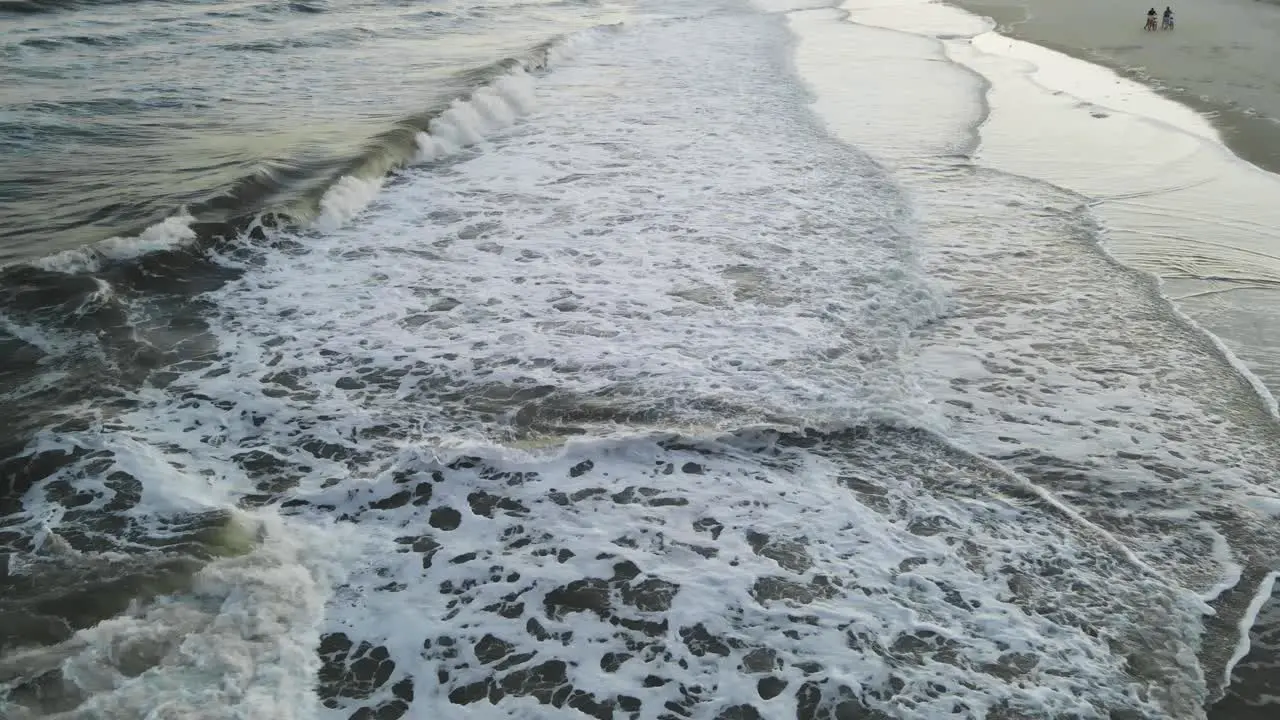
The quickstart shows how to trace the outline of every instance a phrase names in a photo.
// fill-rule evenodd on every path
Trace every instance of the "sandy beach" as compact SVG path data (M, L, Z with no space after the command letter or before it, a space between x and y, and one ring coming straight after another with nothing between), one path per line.
M1280 4L1258 0L1193 0L1156 7L1159 12L1169 5L1176 13L1176 28L1171 32L1146 33L1142 29L1145 6L1118 5L1100 0L1059 3L1048 0L959 0L953 4L997 21L1000 33L1025 40L1109 67L1205 114L1221 132L1232 152L1264 169L1280 171L1280 63Z

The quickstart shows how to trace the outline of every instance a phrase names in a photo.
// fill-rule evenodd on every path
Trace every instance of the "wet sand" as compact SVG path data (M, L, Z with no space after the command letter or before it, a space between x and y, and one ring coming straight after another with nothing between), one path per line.
M1174 31L1150 33L1142 30L1147 5L1117 5L1106 0L1078 0L1069 4L1047 0L955 0L953 4L996 21L1002 34L1022 39L1117 70L1206 115L1220 131L1226 144L1238 156L1272 172L1280 172L1280 41L1280 3L1257 0L1184 0L1173 5L1178 25Z

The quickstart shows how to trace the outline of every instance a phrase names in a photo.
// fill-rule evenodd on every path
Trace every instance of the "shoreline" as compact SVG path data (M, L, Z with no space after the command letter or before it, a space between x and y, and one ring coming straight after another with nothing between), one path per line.
M1031 19L1027 6L998 5L980 0L941 0L947 4L977 16L990 18L996 25L992 30L1002 36L1036 45L1093 65L1104 67L1121 77L1141 84L1167 100L1188 107L1200 115L1218 131L1220 142L1238 158L1266 172L1280 175L1280 119L1271 118L1243 109L1231 101L1211 98L1171 84L1143 68L1129 65L1096 49L1081 47L1057 40L1028 27Z
M832 7L846 14L846 22L891 30L940 42L949 61L969 69L986 82L986 113L975 129L976 147L967 153L974 163L1047 183L1080 195L1106 230L1101 250L1117 263L1151 276L1173 310L1226 352L1226 361L1255 387L1257 398L1277 416L1274 399L1280 395L1280 214L1267 199L1280 195L1280 175L1236 153L1224 138L1221 127L1197 108L1107 65L1005 33L998 19L975 11L963 0L915 0L904 3L880 0L846 0ZM991 128L993 93L1009 84L1029 84L1039 112L1013 106L1001 114L1017 114L1021 122L1004 121L999 129ZM1023 63L1024 69L1011 73L1001 62ZM997 85L992 72L1005 78Z
M979 54L995 52L993 46L1001 40L1012 41L1008 53L995 53L1005 57L1016 57L1032 64L1036 69L1026 73L1026 78L1046 93L1064 94L1094 112L1094 117L1104 117L1097 110L1115 114L1126 114L1158 133L1163 125L1167 132L1191 137L1226 156L1217 179L1229 176L1262 177L1280 187L1280 158L1249 153L1250 142L1240 143L1239 126L1223 121L1223 115L1231 111L1214 102L1159 85L1143 73L1100 61L1094 54L1018 34L989 15L977 15L996 24L989 31L971 38L975 49L984 37L989 41ZM1228 292L1243 287L1239 280L1224 287L1220 282L1228 278L1198 277L1175 277L1133 260L1141 253L1116 247L1127 244L1120 237L1132 213L1106 197L1089 192L1089 182L1081 186L1059 180L1052 171L1039 174L1027 167L1023 169L1027 176L1049 181L1095 199L1091 204L1099 218L1110 231L1099 247L1102 252L1120 264L1152 275L1158 292L1181 319L1217 347L1223 359L1250 384L1273 419L1278 417L1274 389L1280 387L1275 364L1266 365L1265 357L1244 333L1232 332L1231 312L1198 312L1198 292L1230 294L1238 306L1240 293ZM1258 620L1264 608L1278 601L1271 573L1266 581L1249 593L1247 608L1238 619L1238 641L1225 667L1217 670L1222 673L1222 682L1217 695L1203 706L1207 720L1249 720L1269 716L1266 703L1256 707L1254 701L1268 696L1270 688L1249 680L1250 665L1271 666L1276 656L1257 638L1270 630ZM1139 86L1154 97L1194 113L1205 127L1201 128L1174 115L1149 114L1143 110L1160 111L1165 108L1151 107L1131 111L1106 102L1107 94L1095 95L1080 89L1098 90L1102 84L1091 85L1088 77L1078 86L1067 87L1071 68L1054 78L1060 83L1042 82L1038 76L1046 69L1037 63L1045 53L1062 55L1070 62L1081 62ZM1248 313L1255 328L1261 323L1275 328L1280 322L1280 293L1273 289L1259 289L1255 286L1249 292L1262 292L1264 300L1258 307L1233 309L1235 314ZM998 130L983 126L978 132L982 139L974 156L975 162L1008 170L1008 148L982 161L983 150L994 144L984 130L1000 137ZM1211 190L1189 196L1207 208L1219 207L1220 197ZM950 59L982 74L973 56L966 60L948 52ZM943 3L968 14L975 14L963 0L939 0ZM1192 235L1202 247L1211 245L1216 237L1203 232ZM988 103L992 102L994 89L1004 86L989 75ZM1005 137L1027 137L1005 127L1002 132ZM1275 147L1280 148L1280 126L1275 127ZM1117 168L1125 168L1122 154L1114 161ZM1219 229L1211 223L1200 230ZM1236 676L1239 670L1245 670L1245 677ZM1125 170L1118 170L1117 175L1126 176Z
M853 0L835 6L848 23L900 32L940 43L948 60L984 79L986 112L976 128L979 143L969 155L974 165L1046 183L1078 195L1107 230L1097 248L1114 263L1150 277L1158 294L1182 323L1211 344L1231 371L1253 388L1253 397L1271 421L1276 420L1275 389L1280 387L1280 367L1250 333L1263 325L1280 338L1280 257L1266 254L1272 246L1280 253L1280 234L1269 243L1266 228L1280 228L1280 217L1265 201L1280 191L1280 176L1263 164L1240 155L1216 121L1201 109L1105 63L1006 32L991 14L974 10L961 0L927 0L906 4ZM1231 674L1247 665L1271 662L1267 649L1254 638L1258 613L1273 601L1271 584L1255 588L1235 587L1248 593L1248 608L1236 608L1239 637L1222 666L1212 668L1221 683L1202 708L1209 718L1245 719L1238 707L1267 689ZM900 147L893 133L872 138L862 126L856 137L889 150L896 164L911 161L917 148ZM936 109L948 107L946 87L930 88ZM901 122L929 124L920 112L906 112ZM1263 292L1261 304L1237 302L1250 292Z
M1136 73L1098 62L1078 47L1072 52L1012 34L1000 18L977 14L965 0L937 0L942 4L996 26L972 37L971 44L987 46L979 52L1014 56L1035 66L1025 77L1047 93L1063 94L1100 112L1094 116L1129 120L1129 128L1102 132L1080 123L1065 122L1059 137L1068 135L1075 146L1069 151L1035 153L1035 158L1026 158L1019 143L992 153L992 138L986 136L977 154L1001 169L1046 181L1088 197L1095 214L1108 228L1104 250L1120 263L1154 276L1171 304L1225 347L1272 396L1280 395L1280 215L1267 199L1280 193L1280 173L1251 157L1241 155L1219 117L1203 110L1214 103L1188 101L1187 94L1158 87ZM1003 135L1016 136L1024 143L1035 131L1006 127ZM1275 149L1280 157L1280 125L1276 125ZM995 37L1009 48L996 50ZM1043 74L1052 74L1051 83L1040 80ZM1044 58L1049 61L1044 69L1036 65Z

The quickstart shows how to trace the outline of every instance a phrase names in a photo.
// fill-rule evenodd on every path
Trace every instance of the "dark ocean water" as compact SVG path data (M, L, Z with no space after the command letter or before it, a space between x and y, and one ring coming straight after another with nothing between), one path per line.
M1243 641L1275 576L1280 426L1264 389L1166 298L1152 279L1102 252L1107 230L1077 193L973 162L989 86L942 57L940 39L850 24L837 12L736 3L641 0L625 3L3 3L5 75L0 76L0 218L0 714L7 718L791 718L1203 718L1234 675L1229 701L1266 713L1271 631L1256 629L1249 663Z
M148 2L10 3L3 7L5 31L0 52L7 69L1 90L0 144L6 159L0 182L0 264L24 261L119 236L129 236L184 210L197 222L222 226L272 209L308 218L326 188L344 174L377 175L403 163L413 153L413 135L453 101L513 63L539 64L547 42L564 33L612 19L593 2L496 3L489 5L407 2Z

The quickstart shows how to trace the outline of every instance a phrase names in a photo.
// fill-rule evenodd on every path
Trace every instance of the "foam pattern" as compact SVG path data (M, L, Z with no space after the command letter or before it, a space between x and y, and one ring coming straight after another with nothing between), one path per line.
M411 451L368 486L335 488L308 498L311 507L368 529L363 563L339 594L322 647L325 705L341 718L358 708L413 708L414 716L455 715L527 717L534 701L601 717L938 717L1102 716L1125 708L1143 717L1163 717L1162 707L1194 706L1199 670L1191 654L1198 603L1143 572L1085 527L1074 525L1012 480L919 431L874 426L826 435L745 431L709 440L667 435L576 442L553 456L459 452L433 458ZM1150 628L1140 616L1155 611L1172 622ZM1112 652L1112 643L1132 649L1127 657Z

